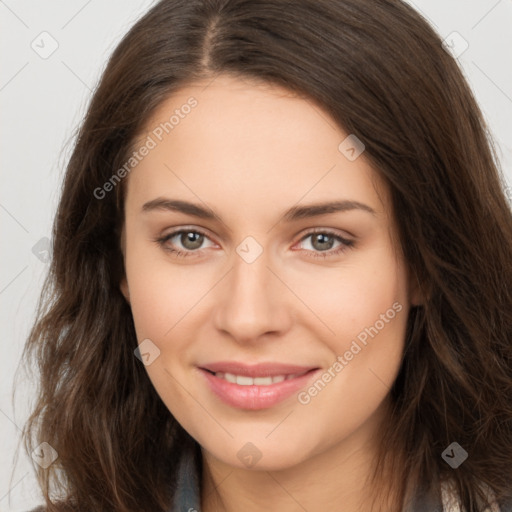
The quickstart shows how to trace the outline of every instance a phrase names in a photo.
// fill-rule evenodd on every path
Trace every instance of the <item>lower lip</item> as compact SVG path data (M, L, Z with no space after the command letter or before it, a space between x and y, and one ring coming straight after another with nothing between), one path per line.
M217 377L206 370L200 369L207 381L210 388L222 401L231 406L242 409L255 410L259 410L269 408L275 405L289 397L303 388L318 370L313 370L301 376L291 379L265 386L259 385L239 385Z

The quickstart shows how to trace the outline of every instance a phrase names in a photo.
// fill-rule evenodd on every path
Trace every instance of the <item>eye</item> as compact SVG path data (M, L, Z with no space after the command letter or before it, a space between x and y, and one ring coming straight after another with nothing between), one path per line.
M172 253L179 257L185 257L194 255L200 252L205 241L210 241L206 234L195 229L182 229L174 231L162 237L156 239L155 241L167 251ZM210 246L214 245L212 242Z
M316 257L327 257L337 255L345 251L354 246L354 241L346 239L331 231L318 229L305 235L300 241L300 244L303 245L302 249L311 252L311 256Z
M181 228L154 240L164 249L178 257L184 257L195 256L201 253L201 250L215 245L204 232L194 229L187 229ZM354 246L354 241L346 239L334 232L327 230L318 229L305 235L298 244L303 246L300 249L308 252L310 256L324 258L338 255ZM210 245L204 246L205 241L210 242Z

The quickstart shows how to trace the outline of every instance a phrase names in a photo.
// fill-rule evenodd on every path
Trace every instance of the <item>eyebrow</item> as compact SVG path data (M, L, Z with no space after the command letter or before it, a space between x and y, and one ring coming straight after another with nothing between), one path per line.
M281 219L287 222L339 212L344 212L354 210L360 210L376 216L377 212L369 206L361 202L350 200L341 200L337 201L325 202L302 206L295 206L286 211L282 216ZM221 219L210 208L196 204L187 201L164 198L157 198L143 204L142 212L161 211L175 211L190 215L204 219Z

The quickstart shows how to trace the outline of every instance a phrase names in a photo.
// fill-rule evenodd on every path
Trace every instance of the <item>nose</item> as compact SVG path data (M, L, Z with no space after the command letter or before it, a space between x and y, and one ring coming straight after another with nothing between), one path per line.
M217 329L228 334L238 343L245 344L260 341L264 337L278 337L290 329L292 320L290 298L284 285L276 276L277 272L274 267L270 270L266 256L264 252L256 261L248 263L235 254L234 266L218 288L215 303L214 325Z

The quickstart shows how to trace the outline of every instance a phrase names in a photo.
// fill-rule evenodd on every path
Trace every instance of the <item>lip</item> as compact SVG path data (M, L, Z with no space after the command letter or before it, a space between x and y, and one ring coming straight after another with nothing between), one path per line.
M236 408L250 410L258 410L270 408L283 401L303 388L313 376L319 371L319 367L308 367L293 365L273 363L252 365L246 365L242 363L230 362L220 362L202 366L199 369L211 391L226 404ZM239 385L215 376L212 372L232 373L238 375L250 377L271 377L279 375L286 375L299 374L297 377L269 385Z

